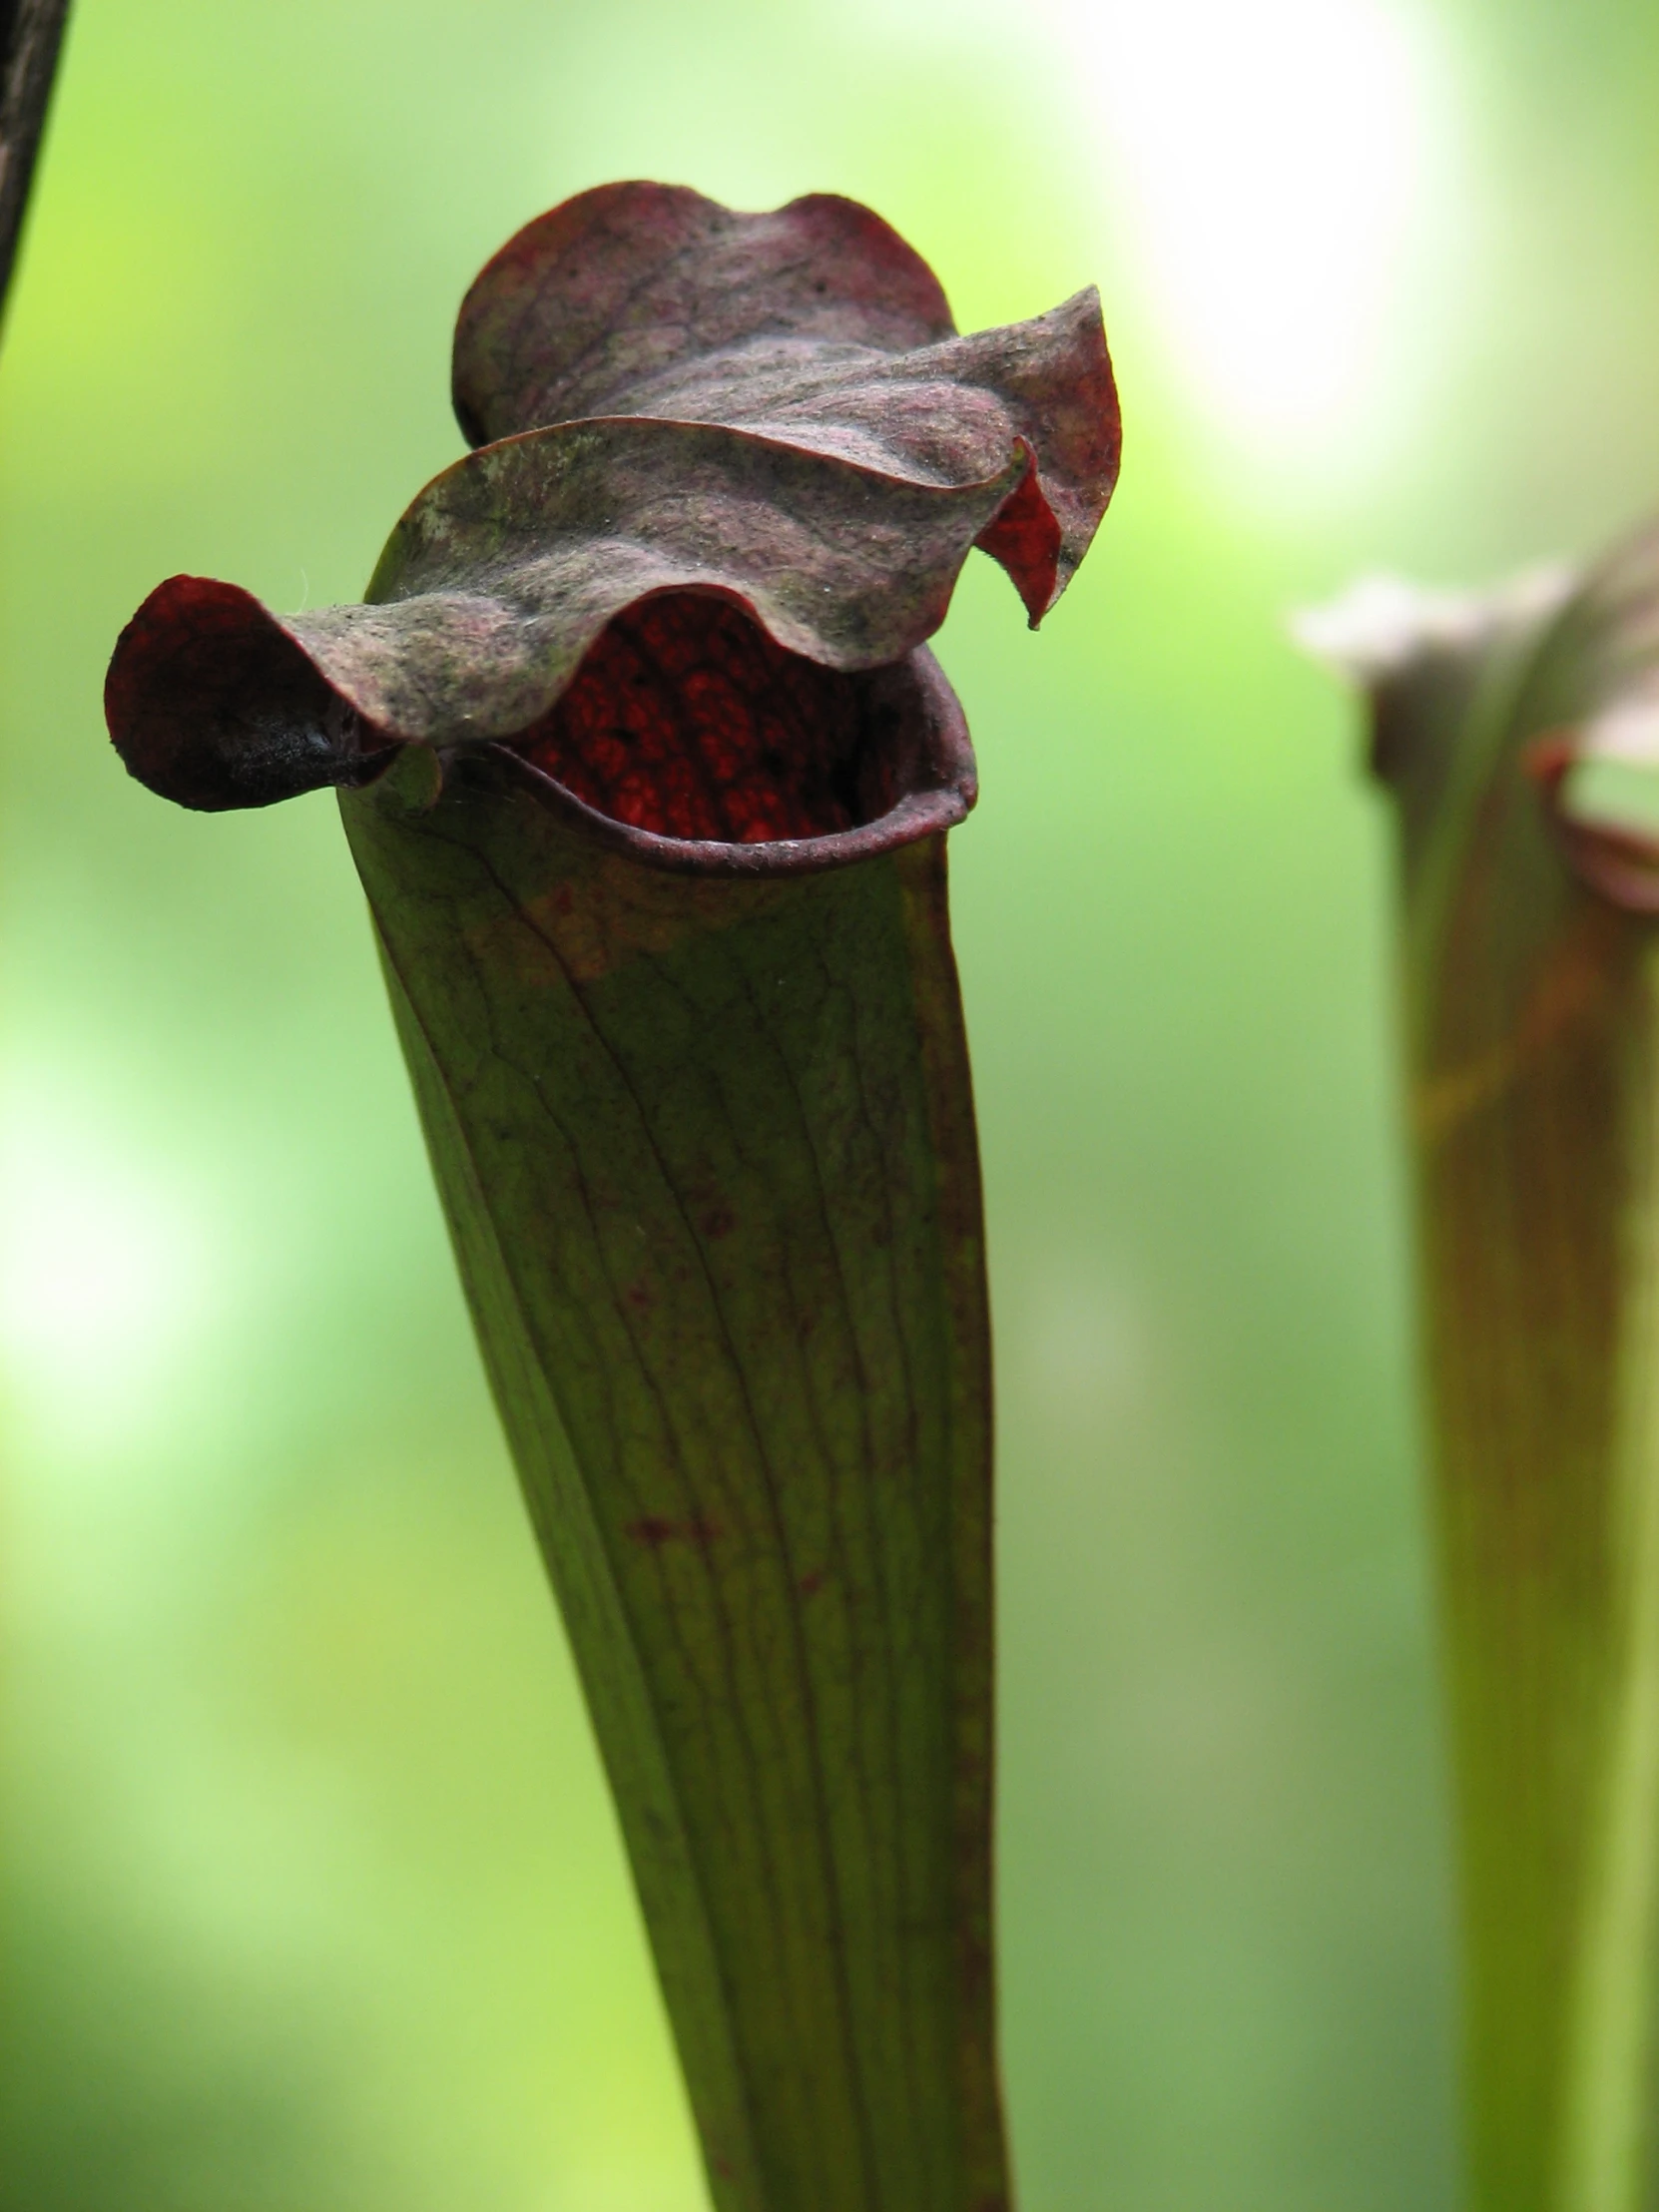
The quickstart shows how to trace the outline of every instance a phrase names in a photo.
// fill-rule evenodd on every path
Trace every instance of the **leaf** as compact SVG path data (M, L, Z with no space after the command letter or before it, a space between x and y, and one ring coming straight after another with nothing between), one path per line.
M991 1631L989 1349L972 1093L947 921L943 833L974 803L975 766L958 704L924 644L975 541L1010 568L1034 620L1064 585L1100 519L1117 465L1117 409L1093 294L1017 328L957 340L932 275L870 212L827 197L740 217L686 192L635 184L586 195L521 232L469 292L456 338L457 405L483 446L428 487L395 530L363 606L278 618L234 586L178 577L153 594L120 639L106 689L112 736L133 773L179 803L213 810L337 785L481 1347L592 1705L721 2212L1003 2212L1008 2195L997 2078L990 1923Z
M1650 532L1580 579L1550 572L1484 598L1436 599L1375 584L1308 627L1369 685L1376 766L1396 804L1401 850L1402 970L1422 1311L1462 1852L1471 2162L1480 2212L1637 2212L1651 2183L1654 1887L1659 1865L1659 955L1652 924L1659 853L1626 826L1584 817L1573 792L1577 772L1610 751L1659 759L1659 532Z
M844 674L895 664L937 630L967 551L981 542L1010 569L1034 623L1060 593L1095 531L1116 477L1119 419L1096 295L1088 291L1036 321L963 339L937 337L949 317L926 268L867 210L821 196L766 217L735 216L692 194L636 184L589 193L520 235L472 287L456 338L457 402L470 431L501 435L433 480L394 529L362 605L277 617L237 587L180 577L158 588L121 636L106 695L113 736L132 772L163 795L199 809L260 805L329 783L350 788L384 770L392 745L512 743L551 714L609 623L652 593L715 594L742 609L786 652Z
M947 486L994 474L1017 442L1034 458L1014 512L1000 515L987 545L1011 572L1036 626L1086 552L1117 476L1121 429L1094 288L1034 321L958 340L943 294L928 268L869 210L830 195L809 196L772 215L738 215L683 189L629 183L588 192L528 226L481 273L460 311L453 374L455 410L473 444L581 416L626 414L732 425L906 481Z

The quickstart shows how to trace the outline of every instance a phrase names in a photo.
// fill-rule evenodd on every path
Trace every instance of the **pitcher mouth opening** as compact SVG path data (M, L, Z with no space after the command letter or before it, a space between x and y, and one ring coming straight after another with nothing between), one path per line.
M726 874L799 873L839 865L943 830L962 820L976 798L976 769L960 707L931 654L919 648L897 663L864 673L833 670L786 650L732 599L711 592L653 594L620 611L596 640L558 700L534 725L485 749L492 763L612 846L656 867Z
M401 730L355 703L349 652L331 639L328 670L293 618L278 618L239 587L181 576L157 588L121 636L105 690L111 733L129 771L152 790L201 812L267 806L318 788L369 791L403 763L427 762L426 806L448 785L469 791L503 775L597 839L653 868L733 875L806 873L846 863L951 828L976 800L975 764L960 706L925 646L871 670L839 671L780 645L735 595L708 587L644 594L611 616L555 699L533 722L500 737L446 736L442 726Z

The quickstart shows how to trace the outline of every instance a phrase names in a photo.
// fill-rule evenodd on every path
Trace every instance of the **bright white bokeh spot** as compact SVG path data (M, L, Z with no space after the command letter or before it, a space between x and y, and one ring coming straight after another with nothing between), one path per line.
M188 1182L123 1139L118 1122L104 1123L85 1112L49 1110L47 1098L14 1095L0 1117L0 1339L10 1395L33 1419L66 1440L90 1442L117 1429L129 1438L164 1413L216 1305L209 1226Z
M1386 414L1390 389L1434 338L1426 310L1444 273L1451 158L1446 71L1423 23L1382 0L1043 0L1094 117L1101 160L1178 365L1207 408L1268 459L1327 461Z
M865 0L865 27L982 55L997 71L1012 112L1074 189L1073 211L1091 200L1121 259L1106 305L1108 329L1125 329L1127 273L1164 363L1137 360L1141 386L1126 394L1132 410L1148 405L1147 375L1166 365L1177 388L1241 458L1287 486L1344 490L1390 467L1418 430L1423 400L1444 373L1467 282L1471 189L1461 138L1455 71L1441 22L1410 0Z

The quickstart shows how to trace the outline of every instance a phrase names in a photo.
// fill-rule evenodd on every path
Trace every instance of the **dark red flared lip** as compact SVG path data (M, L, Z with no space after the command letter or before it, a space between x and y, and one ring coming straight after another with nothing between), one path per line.
M817 836L740 842L678 838L633 827L592 807L504 743L490 744L472 754L600 844L656 870L743 879L805 875L848 865L946 831L963 821L978 797L976 763L961 705L931 650L918 646L900 662L858 675L867 713L885 723L893 747L889 766L902 794L891 808L866 824Z
M511 735L448 745L378 726L279 618L240 587L181 575L158 587L123 632L109 671L105 706L113 740L130 774L164 797L202 812L265 806L318 787L369 792L410 753L425 753L443 781L486 763L600 843L655 869L739 878L810 873L844 865L948 830L963 819L978 795L975 762L961 708L930 650L920 645L895 662L845 675L861 692L869 744L881 761L892 804L860 825L815 836L744 842L679 838L636 828L588 804L516 751ZM734 593L709 592L758 620L754 608Z

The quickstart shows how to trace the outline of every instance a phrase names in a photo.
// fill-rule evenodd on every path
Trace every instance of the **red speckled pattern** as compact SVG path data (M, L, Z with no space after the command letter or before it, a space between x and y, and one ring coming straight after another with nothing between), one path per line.
M677 838L745 843L832 834L860 822L856 791L863 717L856 680L788 653L737 608L710 595L667 594L638 603L610 622L549 716L513 742L513 749L595 810L634 828Z

